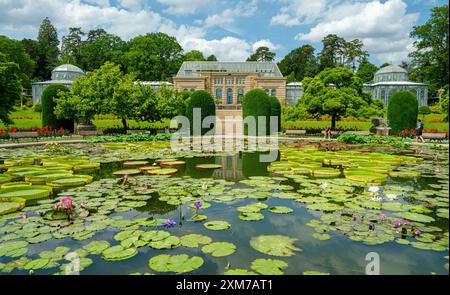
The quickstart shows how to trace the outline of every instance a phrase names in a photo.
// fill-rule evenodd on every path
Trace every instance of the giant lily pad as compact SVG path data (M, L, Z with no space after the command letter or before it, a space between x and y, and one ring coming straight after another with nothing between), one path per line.
M120 170L112 173L114 174L114 175L122 177L127 176L135 176L140 174L141 172L141 170L135 169L123 169L125 170Z
M178 169L174 168L160 168L162 169L149 170L145 171L149 174L152 175L172 175L178 173Z
M36 199L49 197L52 191L52 188L48 186L34 185L33 186L19 187L9 187L11 188L0 189L0 199L5 198L22 198L26 200Z
M282 275L283 273L282 269L286 268L288 265L287 263L281 260L275 259L257 259L252 262L251 267L252 269L261 274L266 275Z
M200 170L217 169L222 168L222 165L216 164L198 164L200 165L196 165L196 169Z
M144 166L148 164L148 161L128 161L123 163L123 167L131 167Z
M157 256L153 257L149 260L149 264L150 268L156 271L161 272L166 272L185 273L190 272L199 268L203 265L204 262L202 258L198 256L194 256L190 257L187 254L173 255L162 254Z
M293 245L296 240L287 236L277 235L263 235L261 236L255 237L251 239L250 244L253 248L262 253L274 256L293 256L295 251L301 251L303 250Z
M203 253L210 254L215 257L222 257L227 256L232 254L236 251L236 247L234 244L226 242L215 242L210 244L209 244L202 247L202 249L201 249Z

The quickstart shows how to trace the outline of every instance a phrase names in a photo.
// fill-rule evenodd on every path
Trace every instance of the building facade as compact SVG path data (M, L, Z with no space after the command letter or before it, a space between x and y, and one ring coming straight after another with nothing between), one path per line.
M51 80L46 81L42 82L36 82L32 83L32 97L33 105L40 101L43 92L46 87L52 84L60 84L64 85L69 88L72 86L74 80L79 77L86 75L81 69L73 65L69 64L64 64L59 66L52 70Z
M398 66L391 65L382 68L375 73L373 82L365 84L363 88L364 91L372 94L372 98L380 100L387 106L390 98L393 94L399 91L410 91L416 94L417 99L420 106L428 105L428 85L424 83L419 83L408 81L408 74L406 70Z
M241 109L241 104L243 96L249 91L253 89L258 88L265 90L270 96L274 96L278 98L282 106L285 106L286 94L286 80L282 75L276 63L272 62L189 62L183 63L177 74L173 79L175 89L182 91L187 91L206 90L217 100L217 109L222 109L237 110Z
M301 82L291 82L286 85L286 106L292 106L296 105L298 101L302 96L303 95L302 84Z

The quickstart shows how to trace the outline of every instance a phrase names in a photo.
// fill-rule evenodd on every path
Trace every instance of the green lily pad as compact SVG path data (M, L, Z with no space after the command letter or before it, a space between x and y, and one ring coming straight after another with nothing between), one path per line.
M144 166L148 164L148 161L128 161L123 163L123 167L131 167Z
M180 238L181 244L182 246L194 248L198 247L199 245L210 244L212 241L213 240L209 237L204 235L198 234L187 234L189 235L185 235Z
M146 171L148 174L153 175L172 175L178 173L178 169L174 168L160 168L162 169L150 170Z
M178 237L174 236L170 236L166 238L158 241L152 241L148 243L148 247L149 246L156 249L169 249L178 247L180 244L180 240Z
M114 175L118 176L123 177L127 175L130 176L135 176L140 174L142 172L138 169L123 169L125 170L121 170L114 172L113 171L113 176Z
M222 168L222 165L216 164L198 164L200 165L196 165L196 169L202 170L213 169L217 169Z
M242 213L238 215L238 218L242 220L249 221L255 221L262 220L264 217L264 215L260 213L250 212L242 212Z
M327 240L331 238L330 235L326 234L313 233L312 235L315 239L322 240Z
M231 228L231 226L228 222L224 221L210 221L205 223L204 222L204 227L211 230L223 230Z
M50 259L46 258L39 258L30 261L23 266L23 269L28 270L34 269L33 270L45 268L49 265L50 261Z
M190 272L199 268L203 265L204 262L202 258L198 256L194 256L190 257L187 254L173 255L162 254L157 256L153 257L149 260L149 264L150 268L158 272L166 272L185 273Z
M215 242L210 244L209 244L202 247L202 249L201 249L203 253L210 254L215 257L222 257L227 256L232 254L236 251L236 247L234 244L226 242Z
M429 216L417 213L409 212L398 212L400 213L395 213L396 216L413 221L422 222L427 223L436 221L435 220L435 219Z
M0 202L0 215L7 214L18 211L19 210L23 208L22 204L15 202Z
M83 246L83 249L87 251L91 254L99 255L105 250L110 247L110 243L107 241L93 241Z
M48 186L36 185L21 187L13 187L2 189L0 189L0 199L22 198L26 200L29 200L49 197L52 192L52 188Z
M269 211L273 213L284 214L290 213L294 210L288 207L282 206L274 206L270 208L269 207Z
M253 248L262 253L274 256L283 256L285 257L294 255L296 251L303 251L294 245L294 242L298 239L294 239L287 236L277 235L260 235L262 236L255 237L251 239L250 244Z
M275 259L257 259L252 262L251 267L252 269L261 274L266 275L280 275L284 274L283 269L287 267L289 265L287 263L281 260Z
M344 207L340 205L332 203L317 203L315 204L311 204L306 206L306 208L310 210L321 211L335 211L342 210Z
M102 257L104 260L111 261L115 261L128 259L134 256L138 253L136 248L124 248L124 247L120 245L116 245L105 249L102 253Z

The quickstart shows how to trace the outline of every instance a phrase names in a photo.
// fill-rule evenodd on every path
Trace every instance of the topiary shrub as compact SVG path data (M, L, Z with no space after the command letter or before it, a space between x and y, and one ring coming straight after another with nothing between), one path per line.
M58 129L62 128L71 132L73 132L74 128L74 124L73 120L63 119L58 119L54 113L55 104L54 99L57 95L58 91L62 91L66 92L70 90L65 86L61 84L53 84L46 87L43 92L41 98L42 120L42 126L48 126L54 129Z
M278 127L276 131L274 132L279 132L281 128L281 105L279 101L276 97L270 95L269 100L271 104L271 116L273 116L277 117L277 121Z
M201 108L201 120L200 125L203 121L203 119L209 116L215 116L216 112L216 108L213 97L207 91L199 90L192 93L191 97L186 100L186 116L189 120L191 129L191 134L194 134L194 122L193 118L194 112L193 113L194 108ZM201 128L201 134L203 135L211 129L209 128Z
M406 91L399 91L392 96L389 101L387 115L392 134L397 134L401 131L407 129L415 129L418 115L418 102L415 96L412 92Z
M243 98L242 103L243 117L244 121L247 117L255 116L256 124L256 135L260 134L258 126L258 117L261 116L266 117L266 128L265 132L260 135L265 134L270 134L270 118L272 106L270 99L267 93L261 89L253 89L248 92ZM248 125L244 123L244 135L248 135ZM253 133L249 135L254 135Z

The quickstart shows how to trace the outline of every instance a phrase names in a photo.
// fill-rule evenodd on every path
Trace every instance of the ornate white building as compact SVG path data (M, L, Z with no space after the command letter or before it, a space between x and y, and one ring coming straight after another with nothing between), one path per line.
M64 64L57 67L52 71L51 80L40 82L36 82L32 83L32 95L33 105L40 101L41 96L44 90L48 85L55 84L60 84L64 85L69 88L70 88L74 80L79 77L86 75L81 69L76 66L69 64Z
M408 74L406 70L398 66L390 65L380 69L375 73L373 82L371 83L364 84L363 91L372 93L372 98L381 100L386 107L389 103L389 99L396 91L410 91L416 94L417 99L420 106L428 105L428 85L424 83L419 83L408 81Z

